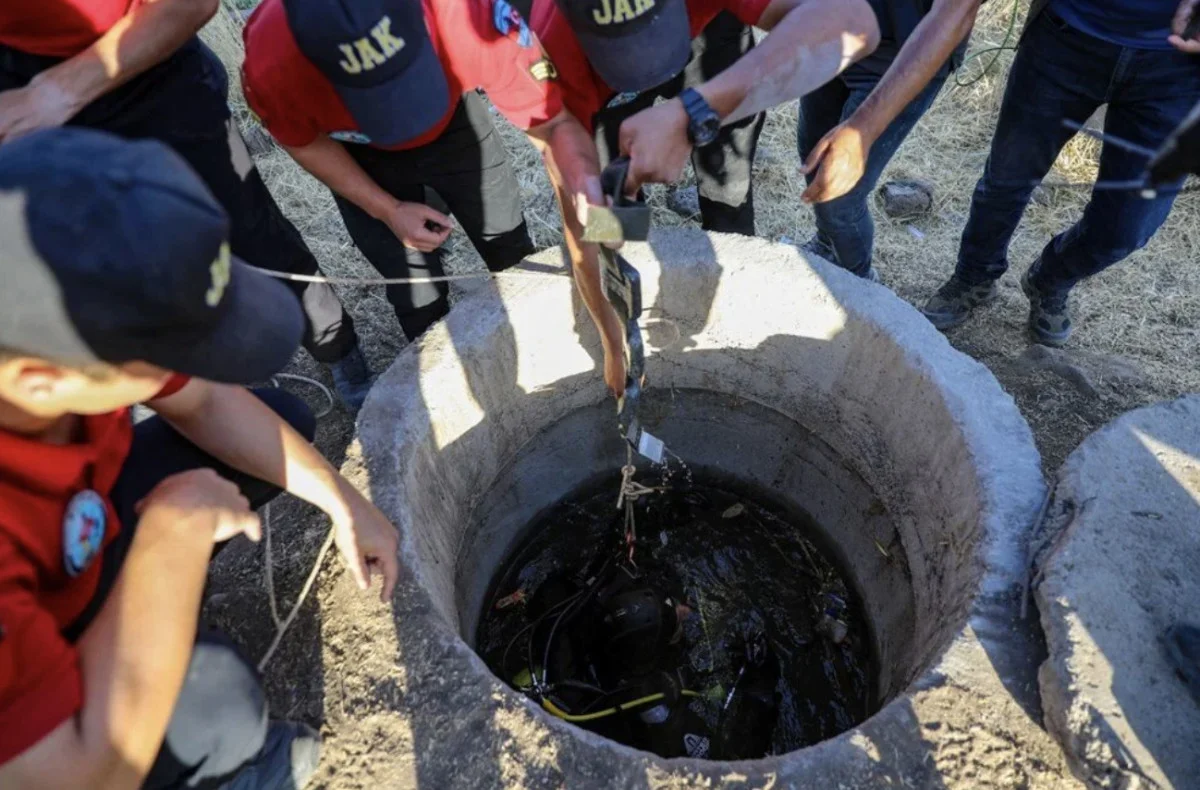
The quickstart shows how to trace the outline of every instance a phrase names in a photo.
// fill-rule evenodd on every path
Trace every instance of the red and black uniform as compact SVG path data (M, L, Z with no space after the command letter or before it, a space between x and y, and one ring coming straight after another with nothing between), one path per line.
M171 146L200 175L232 220L231 244L234 254L253 265L302 274L319 274L318 263L293 225L283 215L251 162L227 106L228 80L221 62L194 37L172 56L84 108L69 124L104 130L131 139L157 139ZM0 91L24 87L35 75L88 48L140 0L3 0L0 4ZM309 325L305 335L305 347L321 362L333 362L342 358L355 344L353 323L329 285L296 283L290 285L302 299Z
M592 68L555 0L532 0L531 24L557 68L567 108L595 134L602 165L619 155L618 137L620 125L625 119L654 104L658 97L673 98L686 88L702 84L733 64L753 47L753 30L770 0L687 0L693 54L683 73L655 89L641 93L635 98L609 106L617 94ZM754 235L752 176L753 159L766 114L759 114L723 127L716 141L691 153L698 186L703 228L710 230Z
M378 185L402 202L427 203L427 190L434 190L457 219L490 269L497 272L518 262L533 250L519 200L519 185L478 89L482 89L496 108L518 128L529 129L551 120L564 107L551 65L536 38L515 28L502 33L494 24L492 0L423 0L426 29L445 74L453 100L446 115L425 134L392 148L379 145L363 134L331 84L301 50L292 31L283 0L265 0L249 19L244 33L246 54L242 82L248 103L277 141L289 147L304 147L323 134L339 142ZM443 275L440 251L428 254L405 248L389 227L338 195L334 197L353 240L370 262L386 277L404 278ZM447 288L443 285L392 286L387 292L406 335L416 337L448 310Z
M0 430L0 765L35 745L66 720L78 714L84 703L85 681L75 643L100 610L118 575L138 521L133 507L164 478L191 469L208 467L237 483L255 508L277 495L278 489L217 463L155 416L134 426L128 409L81 418L78 439L67 445L52 445ZM204 671L189 672L159 758L146 782L148 787L177 787L190 777L221 777L253 758L265 737L265 704L254 671L222 636L200 635L192 662L193 670L205 665L223 667L219 677ZM313 416L299 400L279 390L265 390L258 396L311 440L315 426ZM188 378L176 375L157 396L167 397L187 385ZM198 720L194 697L205 697L203 709L224 714Z

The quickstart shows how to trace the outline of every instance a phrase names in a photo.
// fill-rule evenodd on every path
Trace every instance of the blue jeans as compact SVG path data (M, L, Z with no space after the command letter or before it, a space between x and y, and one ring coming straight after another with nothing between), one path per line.
M883 171L901 144L935 99L945 80L945 75L935 78L892 122L871 148L862 179L851 191L836 199L813 205L817 230L816 245L821 254L853 273L864 277L870 268L873 250L874 228L868 201ZM803 161L826 133L849 117L862 103L878 83L881 76L852 66L840 76L800 100L797 137L799 154Z
M1175 51L1141 50L1118 46L1080 32L1048 12L1043 12L1024 35L1011 71L985 171L974 192L969 219L963 235L955 274L971 286L1000 277L1008 269L1007 247L1037 183L1046 175L1061 149L1075 133L1061 124L1064 119L1084 123L1100 105L1108 104L1105 132L1156 149L1200 98L1200 58ZM1146 244L1168 216L1177 190L1173 186L1148 199L1135 190L1095 190L1080 220L1046 244L1032 274L1035 287L1045 293L1064 294L1080 280L1115 264ZM1100 157L1099 180L1105 181L1138 179L1144 174L1147 158L1104 144Z

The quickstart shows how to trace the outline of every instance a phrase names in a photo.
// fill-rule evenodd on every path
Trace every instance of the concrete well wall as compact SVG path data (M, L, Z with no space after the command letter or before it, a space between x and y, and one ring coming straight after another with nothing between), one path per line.
M884 780L917 781L928 774L932 733L921 731L920 689L959 684L975 695L1006 695L1018 639L1009 636L1024 576L1026 534L1045 493L1029 427L985 368L953 350L913 309L889 292L788 247L757 240L678 230L654 233L649 243L627 245L624 254L642 272L650 393L645 411L652 430L685 459L766 487L813 514L842 552L871 616L881 665L880 690L889 703L862 726L822 744L764 760L736 764L742 779L769 776L816 786L858 786ZM422 705L423 726L441 734L428 748L443 751L449 786L503 786L486 756L518 736L545 745L528 767L540 784L579 787L641 786L657 773L690 775L698 783L732 775L728 765L662 759L609 742L553 719L496 680L467 644L490 576L533 516L581 484L614 469L625 458L598 370L599 341L567 277L508 277L467 295L444 322L403 353L376 386L359 421L374 499L401 529L405 581L397 597L401 659ZM560 268L561 255L548 250L525 267ZM426 768L435 779L443 759L434 755Z

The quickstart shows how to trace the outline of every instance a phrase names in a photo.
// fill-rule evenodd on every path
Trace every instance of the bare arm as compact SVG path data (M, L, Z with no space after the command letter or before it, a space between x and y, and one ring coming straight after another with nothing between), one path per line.
M88 48L63 62L40 73L26 87L0 93L0 142L41 129L62 125L88 104L164 60L177 50L213 16L219 5L219 0L146 0L131 5L130 11Z
M234 486L207 469L170 477L147 496L132 544L117 580L102 609L77 644L85 693L82 710L21 755L0 767L0 786L17 790L84 787L100 790L133 790L142 784L158 753L190 660L208 562L214 540L242 532L257 537L258 521Z
M839 197L852 189L862 177L871 146L896 118L925 88L971 30L980 4L980 0L935 0L933 7L902 46L895 60L866 99L847 120L826 134L810 154L801 172L817 174L802 197L807 202L822 202Z
M763 41L729 68L697 88L725 123L731 123L807 94L835 77L853 63L868 55L878 46L880 33L874 13L866 0L772 0L756 25L770 32Z
M284 146L285 150L306 170L336 193L357 206L369 215L387 224L405 245L428 253L441 245L451 232L452 222L450 218L423 204L400 201L378 185L340 144L324 135L320 135L309 145L298 147ZM426 221L435 224L439 229L433 230L426 226Z
M193 380L177 394L151 402L151 406L195 445L231 467L278 486L324 510L334 521L336 543L360 588L367 589L373 571L382 575L381 598L390 598L398 573L396 528L330 465L317 450L260 400L244 388Z
M720 74L695 88L727 124L810 92L841 73L846 67L870 53L878 45L879 27L867 0L771 0L758 25L771 31L761 43ZM642 111L622 122L619 148L632 159L627 187L635 189L645 182L672 182L679 177L692 148L687 136L688 117L679 98Z
M604 293L596 244L582 242L588 205L601 205L603 200L599 180L599 158L592 138L574 116L564 110L549 122L529 131L530 138L541 152L558 201L564 224L564 235L576 285L585 304L600 334L605 356L605 380L610 390L619 395L623 392L625 381L623 340L624 328Z
M849 122L863 131L865 137L873 142L909 104L922 92L956 48L970 34L981 0L935 0L932 8L901 48L895 60L870 94L852 115Z

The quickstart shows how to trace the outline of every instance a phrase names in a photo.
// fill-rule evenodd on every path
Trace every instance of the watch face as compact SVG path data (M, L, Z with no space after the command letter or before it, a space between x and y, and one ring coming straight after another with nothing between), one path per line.
M720 130L720 120L714 116L703 120L693 125L694 129L695 145L700 146L707 145L715 140Z

